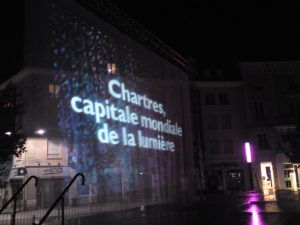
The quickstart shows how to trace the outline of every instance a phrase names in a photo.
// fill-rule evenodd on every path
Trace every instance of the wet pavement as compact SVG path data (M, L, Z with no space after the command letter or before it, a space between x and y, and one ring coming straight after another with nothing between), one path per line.
M263 192L234 193L230 194L222 193L210 193L205 195L205 199L192 203L170 204L146 207L144 211L139 208L131 210L109 213L103 213L99 215L80 219L76 224L81 225L154 225L211 225L286 225L300 225L300 192L287 190L283 191L267 190ZM75 221L69 221L69 224L75 224Z

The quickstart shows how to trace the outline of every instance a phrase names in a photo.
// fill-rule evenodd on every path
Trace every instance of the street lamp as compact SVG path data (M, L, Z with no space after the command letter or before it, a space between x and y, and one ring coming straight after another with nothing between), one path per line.
M46 132L46 130L42 129L37 129L35 132L35 134L43 136L41 135L44 135Z
M246 158L249 174L250 185L250 189L253 190L253 183L252 168L252 157L251 146L249 142L245 142L245 152Z
M11 136L12 134L12 132L8 131L4 133L6 134L4 135Z

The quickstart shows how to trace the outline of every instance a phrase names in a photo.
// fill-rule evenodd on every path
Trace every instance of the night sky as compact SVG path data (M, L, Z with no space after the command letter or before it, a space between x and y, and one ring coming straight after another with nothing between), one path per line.
M239 61L300 60L300 8L285 2L278 4L271 1L253 1L232 3L232 1L200 0L170 1L172 0L130 1L110 0L157 37L187 59L194 58L200 68L220 68L235 67ZM1 58L0 69L0 80L3 81L20 69L22 58L19 54L22 47L22 16L21 7L16 7L13 11L5 5L13 5L13 1L1 0L0 4L1 8L0 23L2 31L0 41Z
M202 1L198 0L172 1L168 0L138 1L125 1L111 0L117 5L151 32L186 58L193 57L197 59L200 66L204 66L209 65L213 67L234 64L240 61L273 60L293 60L300 59L300 20L299 7L285 3L276 4L271 1L254 1L234 3L226 1Z

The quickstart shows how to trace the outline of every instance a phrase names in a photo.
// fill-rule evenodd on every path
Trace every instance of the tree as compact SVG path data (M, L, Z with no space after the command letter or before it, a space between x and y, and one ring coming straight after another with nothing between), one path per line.
M25 111L25 105L24 101L14 85L10 84L0 91L0 176L7 171L7 167L11 164L12 155L19 156L26 151L25 144L27 139L21 125L20 117Z

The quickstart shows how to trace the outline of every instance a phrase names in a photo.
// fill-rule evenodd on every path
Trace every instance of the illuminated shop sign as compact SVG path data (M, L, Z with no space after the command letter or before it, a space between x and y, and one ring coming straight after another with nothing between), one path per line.
M120 144L124 146L145 148L166 151L175 151L175 142L164 137L165 135L172 136L177 136L181 137L183 133L181 126L179 126L177 122L173 122L169 119L162 103L149 98L144 94L140 94L128 89L125 84L117 80L113 79L108 82L108 93L111 98L125 103L126 105L122 107L118 107L114 102L108 99L103 99L95 101L88 98L83 98L79 96L73 96L70 101L71 108L74 112L87 115L88 116L93 116L96 124L99 124L99 128L97 132L97 137L100 143L115 145ZM122 124L121 129L119 130L110 129L108 122L110 121ZM150 130L158 133L155 137L146 136L143 132L143 130ZM154 112L155 118L142 113L147 111ZM136 127L135 131L133 132L128 131L127 127L128 125ZM132 106L143 109L141 110L134 110Z
M59 174L63 173L63 168L61 167L53 167L51 168L47 168L43 170L42 175L46 175Z
M23 176L27 174L27 169L25 168L20 168L16 169L13 169L12 172L12 176Z

